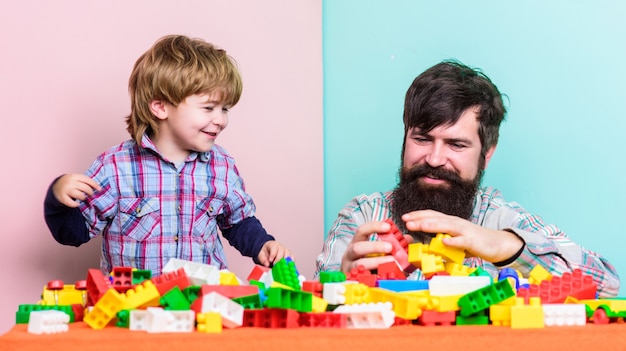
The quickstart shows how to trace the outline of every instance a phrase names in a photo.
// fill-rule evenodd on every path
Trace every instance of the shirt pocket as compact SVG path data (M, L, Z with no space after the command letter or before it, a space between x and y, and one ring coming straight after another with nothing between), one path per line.
M138 241L143 241L153 236L160 235L161 226L160 203L158 198L122 198L120 201L120 234L131 238Z
M201 238L205 240L208 240L217 236L217 217L223 213L224 201L213 198L201 198L196 201L196 207L193 226L193 235Z

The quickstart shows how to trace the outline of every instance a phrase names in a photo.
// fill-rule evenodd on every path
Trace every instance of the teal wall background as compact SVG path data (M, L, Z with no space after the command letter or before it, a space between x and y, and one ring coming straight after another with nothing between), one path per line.
M325 146L325 232L329 229L339 210L355 195L392 189L396 183L403 135L402 118L404 93L414 78L425 69L444 59L453 58L483 70L509 98L507 120L503 123L498 149L487 170L483 184L500 188L508 200L519 202L528 210L561 227L578 243L607 257L617 268L622 277L626 277L625 233L626 165L624 153L626 142L626 3L619 1L587 0L513 1L450 1L392 0L369 2L354 0L324 0L323 8L324 124ZM626 296L626 290L622 288L619 296Z

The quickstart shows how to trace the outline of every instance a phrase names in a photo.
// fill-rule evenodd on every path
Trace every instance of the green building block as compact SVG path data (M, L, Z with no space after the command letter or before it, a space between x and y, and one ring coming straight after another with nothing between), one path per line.
M119 311L116 316L117 318L115 325L118 327L125 328L129 328L129 324L130 310L126 309Z
M486 313L486 310L483 310L477 313L467 316L457 315L456 320L456 325L489 325L489 317Z
M508 280L503 280L469 293L461 297L458 302L458 306L460 307L460 316L469 316L485 309L492 305L503 301L515 295L516 293Z
M151 271L149 270L135 270L133 271L132 272L132 284L135 285L140 284L147 280L151 279Z
M264 303L264 306L270 308L276 308L293 309L300 312L312 312L312 294L304 291L297 291L279 288L270 288L266 291L267 299Z
M75 315L72 309L71 305L49 305L27 304L23 304L18 306L18 310L16 313L16 324L26 324L29 322L30 312L34 311L51 310L56 310L64 312L70 316L70 322L75 322Z
M190 304L194 304L193 303L198 297L199 296L201 287L199 286L190 286L182 290L182 292L185 297Z
M295 290L301 290L300 283L297 270L293 261L288 261L284 258L275 263L271 270L272 276L274 281L290 287Z
M161 306L166 310L190 310L190 304L185 296L178 286L174 286L174 287L161 297L159 301Z
M232 298L233 301L241 305L246 309L258 309L263 308L263 305L260 294L253 294L255 295L241 296L243 297Z
M346 281L346 274L340 271L322 271L324 272L320 272L319 279L320 283L325 283L342 282Z

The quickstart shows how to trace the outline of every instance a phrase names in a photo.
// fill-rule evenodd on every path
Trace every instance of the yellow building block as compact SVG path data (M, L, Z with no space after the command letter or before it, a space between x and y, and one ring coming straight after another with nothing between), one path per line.
M236 275L232 272L226 271L221 271L219 272L220 276L220 285L229 285L231 286L236 285L240 285Z
M197 327L196 327L199 332L210 333L221 333L223 329L221 315L219 312L205 312L196 314Z
M452 295L448 296L439 296L430 298L437 301L435 310L439 312L457 311L461 310L458 304L459 299L465 295Z
M401 318L411 320L416 319L423 313L419 306L420 305L419 298L379 288L370 288L370 298L372 303L381 302L391 302L396 316Z
M408 259L407 257L408 262L418 267L422 266L421 265L422 255L428 253L429 248L429 244L417 243L410 243L407 248L408 252Z
M354 284L346 284L344 289L346 289L344 294L345 298L345 304L349 305L354 304L370 303L371 302L369 293L370 287L364 284L360 283Z
M489 317L491 321L494 326L510 326L511 322L511 305L500 304L496 304L489 307Z
M439 233L430 241L429 248L429 253L441 256L447 261L450 261L455 263L462 264L465 258L466 254L464 250L462 249L447 246L443 243L443 239L451 237L450 235L446 234Z
M542 328L545 326L544 321L544 313L540 298L536 297L530 297L528 305L524 305L524 298L517 298L515 305L511 306L511 320L510 327L513 329Z
M66 284L62 290L49 290L45 285L42 294L42 298L40 304L45 305L70 305L77 304L86 305L87 294L87 290L76 290L75 285L71 284Z
M114 289L110 288L106 292L87 314L83 317L83 321L88 325L94 329L103 329L116 315L120 311L124 309L125 301L125 296L119 293Z
M458 263L452 262L445 262L444 264L445 268L445 271L449 273L452 276L469 276L473 270L473 269L467 266Z
M327 312L328 303L326 300L320 297L313 295L312 296L312 312L317 313Z
M137 285L133 288L126 291L125 296L125 303L123 309L135 309L139 307L152 306L159 306L160 293L152 281L147 280L142 283Z
M421 268L422 272L426 275L431 274L438 272L444 272L445 268L442 257L437 255L431 254L423 254L421 261Z
M529 273L528 282L530 284L540 285L542 281L546 280L550 280L552 279L552 275L544 268L540 265L536 265Z

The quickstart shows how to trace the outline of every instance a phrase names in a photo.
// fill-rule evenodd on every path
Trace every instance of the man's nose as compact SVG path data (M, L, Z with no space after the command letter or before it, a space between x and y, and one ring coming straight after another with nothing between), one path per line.
M438 143L433 143L427 155L426 160L429 165L434 168L442 166L446 163L446 159L444 154L443 145L437 144Z

